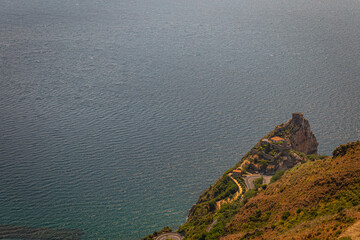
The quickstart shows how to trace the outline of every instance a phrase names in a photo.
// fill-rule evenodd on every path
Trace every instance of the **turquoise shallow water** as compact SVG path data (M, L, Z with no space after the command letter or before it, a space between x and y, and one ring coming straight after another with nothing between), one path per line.
M167 225L175 228L184 222L188 211L199 195L227 169L233 166L260 138L279 124L290 118L292 112L304 112L319 142L319 153L329 154L336 145L360 139L359 115L360 111L360 5L358 1L269 0L181 1L152 0L146 1L77 1L1 0L0 6L0 223L37 227L76 228L85 230L84 239L138 239Z

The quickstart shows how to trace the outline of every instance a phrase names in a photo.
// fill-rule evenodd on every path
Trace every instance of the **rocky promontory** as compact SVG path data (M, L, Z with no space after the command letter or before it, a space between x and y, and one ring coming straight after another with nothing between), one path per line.
M284 123L276 127L259 141L235 166L226 172L207 190L200 196L198 202L190 209L187 221L184 226L180 227L180 231L184 233L191 239L201 238L197 233L205 230L212 231L212 228L217 226L215 223L223 221L217 216L223 207L229 205L237 207L249 198L254 188L257 190L260 186L264 186L272 176L279 172L282 172L295 166L322 157L317 155L318 142L310 127L309 121L305 119L302 113L293 113L291 119Z
M315 136L310 129L310 125L308 120L304 118L302 113L293 113L291 119L285 123L278 126L271 132L265 137L269 138L277 136L288 139L291 146L290 147L298 152L302 152L309 155L313 154L317 154L318 143Z
M315 136L312 132L308 120L304 118L302 113L293 113L292 118L285 123L275 127L276 128L263 138L253 147L249 153L245 155L238 170L242 170L245 172L269 174L271 175L280 170L286 170L307 160L304 155L316 155L317 151L318 143Z
M235 166L224 173L216 182L203 192L190 211L186 223L179 227L177 237L182 235L186 239L202 239L206 240L225 239L316 239L358 239L359 235L357 231L360 221L360 141L343 145L335 149L332 157L317 155L318 143L315 136L311 131L309 121L305 119L302 113L293 113L291 119L280 125L261 139ZM152 236L145 239L159 239L168 235L162 235L157 238Z

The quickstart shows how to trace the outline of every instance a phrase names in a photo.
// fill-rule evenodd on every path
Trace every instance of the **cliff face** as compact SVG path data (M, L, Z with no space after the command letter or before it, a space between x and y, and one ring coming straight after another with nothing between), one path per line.
M307 160L300 155L304 154L308 155L317 154L318 143L310 128L309 122L304 118L302 113L293 113L292 118L285 123L278 126L253 147L249 153L244 157L241 169L245 169L251 173L256 173L273 174L279 170L285 170L305 161Z
M238 187L232 177L236 178L237 183L241 183L242 195L238 199L246 199L250 197L246 194L242 194L246 191L250 192L244 180L250 176L263 174L268 175L272 175L281 170L286 170L295 166L320 157L307 154L316 154L318 143L310 128L308 120L304 119L303 114L299 113L294 113L291 119L285 123L278 126L257 143L234 167L230 169L202 194L197 202L192 208L189 213L187 222L178 230L185 234L187 239L206 239L219 239L214 235L219 236L224 233L225 224L241 206L244 203L236 200L227 202L223 207L218 205L219 202L231 199L239 191ZM212 236L213 229L222 229L222 233L218 232ZM230 209L225 211L227 205ZM215 224L218 220L220 224Z
M317 154L318 143L315 136L312 132L308 120L304 118L302 113L293 113L292 118L286 123L276 127L273 132L269 133L271 134L289 139L291 144L291 148L299 152L307 154Z
M360 224L360 141L343 145L333 151L333 157L322 156L316 155L318 143L310 128L309 122L305 119L301 113L294 113L291 119L285 123L278 126L257 143L234 167L225 172L221 177L200 196L198 201L190 211L187 221L177 230L188 239L224 240L247 239L267 239L271 240L280 239L343 239L359 239L358 228ZM272 174L278 170L287 170L275 173L268 185L262 184L266 176L260 174ZM227 202L219 207L216 203L231 198L239 191L243 195L238 198ZM248 184L248 180L257 176L264 178L253 187Z

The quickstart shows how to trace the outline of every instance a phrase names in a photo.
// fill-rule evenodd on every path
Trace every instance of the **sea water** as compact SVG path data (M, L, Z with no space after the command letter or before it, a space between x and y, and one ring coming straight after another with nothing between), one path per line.
M328 155L337 145L360 139L360 2L355 0L118 0L0 0L0 223L20 226L80 229L85 232L83 239L138 239L167 225L175 229L185 221L188 211L202 192L229 168L233 166L258 140L279 124L291 118L291 112L303 112L319 142L319 153Z

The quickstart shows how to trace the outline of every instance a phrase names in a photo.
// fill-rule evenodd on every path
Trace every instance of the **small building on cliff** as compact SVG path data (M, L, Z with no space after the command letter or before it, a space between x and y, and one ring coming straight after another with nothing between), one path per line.
M239 169L236 169L232 171L232 175L235 177L241 177L243 172L243 171Z
M275 143L284 142L285 140L286 139L276 136L274 138L273 136L270 140Z

